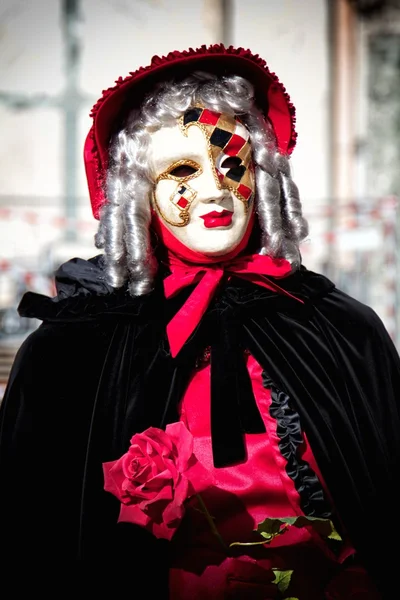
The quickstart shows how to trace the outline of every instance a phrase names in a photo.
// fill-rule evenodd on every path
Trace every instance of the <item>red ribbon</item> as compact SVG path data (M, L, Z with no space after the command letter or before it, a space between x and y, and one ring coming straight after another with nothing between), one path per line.
M180 242L164 225L157 215L153 214L153 227L166 251L165 261L172 273L164 279L164 285L165 295L168 300L184 288L195 283L197 285L185 303L167 325L167 334L172 356L175 357L197 326L205 312L221 281L227 275L228 281L233 274L263 287L301 301L265 276L271 276L281 278L291 273L291 265L287 260L256 254L240 256L241 252L247 247L254 224L255 216L253 211L246 231L240 244L235 250L221 257L212 257L201 254L190 249Z
M169 264L172 273L164 279L165 294L167 299L172 297L185 287L197 282L197 285L185 303L167 325L167 332L172 356L175 357L198 325L225 274L229 278L233 275L243 278L273 291L298 299L265 276L284 277L290 273L291 269L290 263L283 259L275 259L268 256L254 254L249 256L239 257L227 262L211 265L193 265L184 263L177 258L170 256Z

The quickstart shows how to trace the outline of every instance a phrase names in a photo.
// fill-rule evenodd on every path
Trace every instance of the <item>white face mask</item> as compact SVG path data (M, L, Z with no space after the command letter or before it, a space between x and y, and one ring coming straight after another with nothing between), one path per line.
M247 129L235 118L194 106L174 126L164 127L152 134L151 151L152 165L156 183L153 198L156 211L167 227L177 239L190 249L211 256L223 255L235 249L240 243L246 231L251 214L254 191L254 175Z

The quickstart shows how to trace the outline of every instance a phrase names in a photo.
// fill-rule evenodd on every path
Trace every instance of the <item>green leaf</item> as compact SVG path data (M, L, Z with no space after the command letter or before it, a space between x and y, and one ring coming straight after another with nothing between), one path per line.
M275 575L275 578L272 583L276 584L278 588L280 593L282 594L287 591L290 584L291 578L294 570L284 570L272 569Z
M282 534L287 530L287 526L282 519L267 518L257 525L256 531L263 537L267 540L270 541L275 537Z
M299 517L294 525L294 526L299 527L304 527L308 525L311 525L315 531L324 537L338 541L342 541L342 538L336 530L333 523L330 519L319 518L313 517Z
M331 534L327 536L328 538L329 539L334 540L338 542L342 542L343 541L340 535L336 530L332 522L332 530Z
M268 517L257 526L257 532L264 536L272 536L271 539L277 535L283 534L289 526L293 526L299 528L310 526L321 536L338 541L342 541L341 537L336 530L332 521L328 519L304 516L300 516L296 517L289 517L272 519Z

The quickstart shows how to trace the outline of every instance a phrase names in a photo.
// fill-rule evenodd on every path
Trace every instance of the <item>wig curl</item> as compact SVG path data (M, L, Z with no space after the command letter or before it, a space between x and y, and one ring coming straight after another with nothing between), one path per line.
M255 105L253 85L240 76L219 77L206 73L198 72L180 82L165 82L146 97L140 109L129 112L124 126L113 138L110 147L110 158L106 186L107 203L101 208L99 229L95 237L95 245L104 251L106 277L109 284L116 288L120 288L127 283L130 294L134 296L146 294L152 290L157 269L157 260L151 244L150 224L151 220L151 195L154 185L150 164L148 159L152 133L165 126L173 126L178 118L189 108L199 103L206 108L240 118L249 131L255 169L256 192L255 205L261 232L259 253L287 259L291 263L293 272L301 265L300 244L308 235L308 224L303 215L298 189L291 176L288 157L278 152L273 129Z

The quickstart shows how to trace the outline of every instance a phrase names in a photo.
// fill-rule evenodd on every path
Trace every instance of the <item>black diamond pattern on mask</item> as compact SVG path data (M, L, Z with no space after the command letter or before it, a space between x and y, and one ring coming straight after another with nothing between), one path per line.
M227 177L232 180L236 182L242 181L241 180L246 170L246 166L240 165L242 166L234 167L232 168L227 171L226 176Z
M233 134L227 131L216 127L213 132L210 138L210 142L212 145L224 148L231 138Z
M190 109L185 112L183 121L185 126L186 125L191 122L197 122L201 115L203 111L203 109L194 107Z

